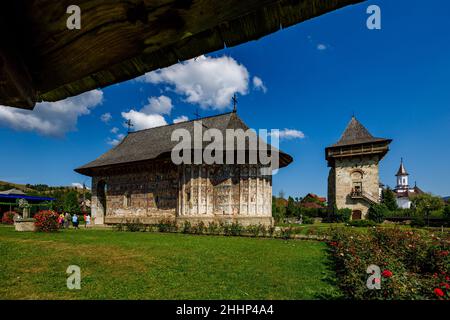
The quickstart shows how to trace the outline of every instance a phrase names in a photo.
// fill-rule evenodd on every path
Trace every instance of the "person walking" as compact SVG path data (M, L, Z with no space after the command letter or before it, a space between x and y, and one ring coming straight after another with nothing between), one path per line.
M70 214L71 213L66 212L65 214L64 225L65 223L65 228L68 229L69 229L70 225L71 218L72 218Z
M86 214L85 223L86 228L88 226L90 226L91 218L89 214Z
M64 221L65 223L64 219L64 215L65 214L61 213L58 218L58 222L61 229L64 228Z
M75 213L72 217L72 223L74 228L77 229L78 229L78 223L79 225L78 219L78 215Z

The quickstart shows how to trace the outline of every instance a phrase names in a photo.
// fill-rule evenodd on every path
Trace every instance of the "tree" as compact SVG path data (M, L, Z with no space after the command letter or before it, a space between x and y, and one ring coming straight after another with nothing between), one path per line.
M384 204L380 204L374 204L369 208L368 213L368 218L373 221L378 223L382 223L385 219L386 216L388 215L389 211L388 207Z
M382 204L384 204L390 211L394 211L398 210L398 205L396 199L395 193L388 187L388 188L382 191Z
M446 204L448 205L445 205L443 212L444 217L449 220L450 220L450 204Z
M297 210L294 199L290 196L289 196L286 210L286 214L289 218L290 217L295 215Z
M80 213L81 210L80 209L78 198L78 193L74 191L69 191L64 197L64 203L63 205L64 211L71 213Z
M442 199L431 194L425 193L423 194L417 195L412 198L412 205L415 211L420 215L424 216L428 215L432 211L438 211L443 209L444 207L444 203Z

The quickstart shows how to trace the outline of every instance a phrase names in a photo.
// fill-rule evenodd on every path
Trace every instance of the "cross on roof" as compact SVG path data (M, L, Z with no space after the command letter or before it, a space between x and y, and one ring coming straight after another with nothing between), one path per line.
M234 94L232 98L233 106L233 112L236 112L237 110L237 102L238 102L236 94Z
M196 108L196 110L194 114L195 115L197 120L200 118L200 115L198 111L198 108Z
M130 133L131 127L135 126L134 125L131 120L132 119L128 119L125 123L128 127L128 133Z

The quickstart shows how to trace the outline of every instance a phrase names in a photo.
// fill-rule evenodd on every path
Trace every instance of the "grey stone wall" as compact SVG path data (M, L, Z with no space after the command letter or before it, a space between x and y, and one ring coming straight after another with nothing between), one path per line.
M364 156L344 158L345 159L336 159L334 168L330 168L329 181L329 206L336 204L337 208L349 208L353 210L360 210L364 219L372 203L364 199L352 199L350 196L353 188L360 183L363 191L375 199L379 199L379 155L364 155Z

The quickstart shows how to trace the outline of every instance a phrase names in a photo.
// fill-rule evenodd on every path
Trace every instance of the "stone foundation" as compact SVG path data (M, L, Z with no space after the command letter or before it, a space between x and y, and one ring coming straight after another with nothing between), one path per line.
M34 220L32 221L15 221L14 226L15 224L15 230L21 232L32 232L36 231L36 228L34 224L35 221Z

